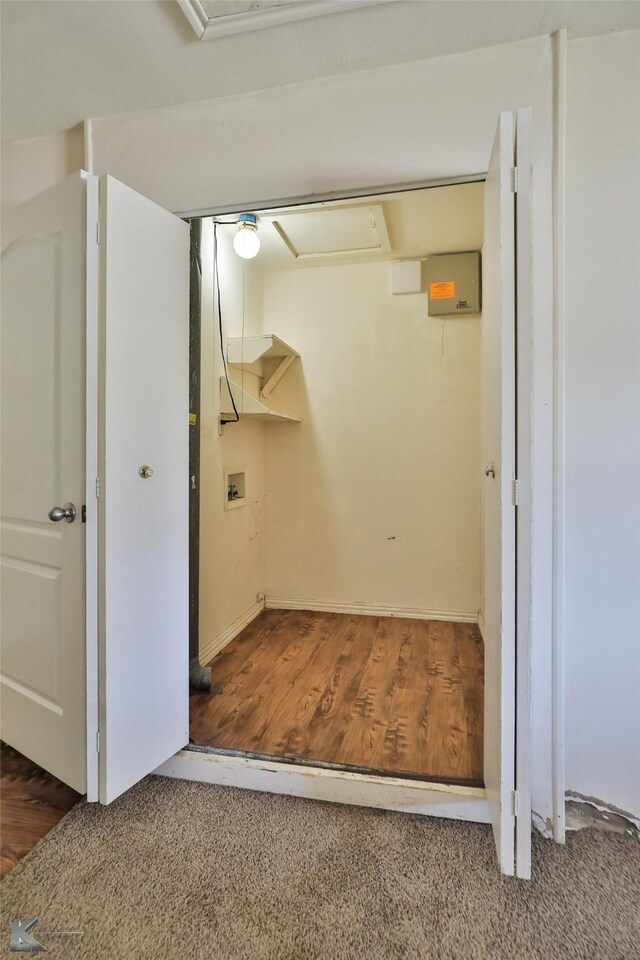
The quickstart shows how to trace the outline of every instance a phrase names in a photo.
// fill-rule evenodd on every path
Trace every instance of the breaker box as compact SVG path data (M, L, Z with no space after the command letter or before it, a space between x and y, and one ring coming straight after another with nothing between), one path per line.
M481 253L477 251L473 252L431 255L427 257L428 316L441 316L465 314L479 314L481 310Z

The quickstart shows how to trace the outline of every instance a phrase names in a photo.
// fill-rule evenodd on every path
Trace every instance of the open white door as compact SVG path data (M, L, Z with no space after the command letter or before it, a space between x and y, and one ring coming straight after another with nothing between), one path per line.
M107 176L100 178L101 270L100 452L100 590L99 623L100 801L107 804L188 743L188 420L189 330L189 225L117 181Z
M485 474L483 500L484 577L482 629L485 647L484 775L500 867L504 874L515 874L516 810L521 800L516 781L516 750L523 746L523 756L518 759L519 769L528 759L528 729L517 729L516 714L523 721L524 713L516 707L523 696L528 704L528 689L517 688L516 675L516 339L516 127L513 113L502 113L500 118L488 169L485 192L483 266L483 465ZM527 802L529 785L522 774L522 816L528 821L519 836L519 875L528 875L527 851L530 847L530 808ZM528 666L522 657L517 674L528 682ZM528 238L528 220L522 241ZM525 176L527 192L531 177Z
M1 738L82 794L87 790L86 666L85 647L85 525L82 520L85 497L85 296L87 176L78 172L3 217L2 284L2 693Z

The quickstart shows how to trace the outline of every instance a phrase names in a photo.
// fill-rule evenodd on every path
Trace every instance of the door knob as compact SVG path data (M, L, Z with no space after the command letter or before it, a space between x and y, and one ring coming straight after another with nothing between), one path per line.
M69 523L73 522L76 516L76 509L72 503L68 502L61 507L55 507L50 510L48 514L49 519L54 522L58 522L65 520Z

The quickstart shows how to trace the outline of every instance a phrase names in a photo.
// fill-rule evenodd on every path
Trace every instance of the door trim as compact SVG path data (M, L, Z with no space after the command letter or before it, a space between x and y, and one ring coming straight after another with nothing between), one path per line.
M86 411L85 440L86 468L85 485L86 615L86 688L87 772L87 801L95 803L98 799L98 553L98 514L97 505L98 449L98 358L99 354L98 331L99 254L97 226L99 222L99 178L82 170L81 174L86 184L86 263L85 286L86 336Z
M516 293L515 325L516 475L519 481L520 495L516 510L516 579L515 588L516 614L515 759L515 787L518 797L518 813L516 817L515 858L516 876L529 879L531 875L532 768L531 757L531 607L532 475L531 470L533 377L531 343L533 324L533 306L531 220L532 216L531 203L531 109L516 110L516 164L518 172L518 187L515 199L516 237L515 289Z
M373 775L274 761L192 750L187 748L180 751L152 772L156 775L325 801L490 824L489 808L485 789Z
M531 344L533 336L533 315L530 311L520 319L516 314L517 332L515 347L516 376L515 389L516 415L515 434L520 486L520 494L517 515L527 520L520 522L519 535L515 544L516 619L516 718L515 738L516 754L516 787L519 791L519 812L516 818L516 833L520 822L520 843L532 824L531 805L532 798L531 763L531 699L529 694L519 703L517 687L522 691L525 678L528 684L531 667L531 626L532 514L531 426L533 407L533 382L530 353L522 350L523 345ZM273 208L363 198L394 193L486 181L487 171L471 175L383 185L272 200L260 200L176 214L185 217L205 217L235 214L241 209L266 210ZM173 758L157 769L164 775L174 775L167 772L172 766ZM281 765L276 764L271 776L279 776ZM529 109L514 112L514 119L524 113L531 114ZM478 619L481 630L483 625L481 614ZM529 716L529 728L525 723L525 716ZM444 816L457 816L451 812ZM521 636L524 650L520 647Z
M342 200L352 200L390 194L486 181L486 172L467 175L431 180L413 181L343 190L266 200L250 201L225 205L219 207L176 212L176 215L185 219L213 217L237 214L240 210L251 210L257 212L277 208L317 204Z

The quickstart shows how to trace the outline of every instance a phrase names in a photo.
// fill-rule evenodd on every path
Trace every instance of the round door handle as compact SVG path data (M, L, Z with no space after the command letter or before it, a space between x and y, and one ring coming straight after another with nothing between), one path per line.
M65 520L69 523L74 522L76 515L76 510L73 504L68 502L61 507L55 507L50 510L47 517L53 522L58 522Z

